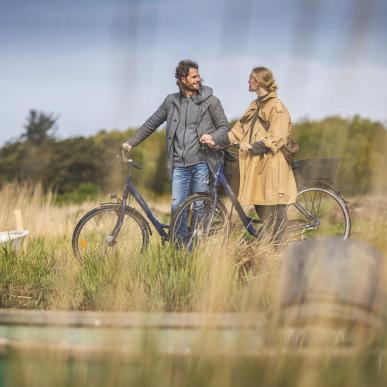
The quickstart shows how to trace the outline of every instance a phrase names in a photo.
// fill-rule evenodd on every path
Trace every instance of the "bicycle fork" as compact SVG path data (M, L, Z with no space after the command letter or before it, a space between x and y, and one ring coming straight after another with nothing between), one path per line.
M117 221L110 235L106 237L105 242L111 247L115 245L116 243L116 239L120 231L122 226L125 213L126 204L128 196L128 184L125 184L124 189L123 197L120 203L120 212L119 210Z
M216 207L218 198L218 195L216 189L214 189L213 196L213 200L210 213L207 221L205 225L204 230L206 236L209 231L209 229L215 214Z
M313 230L317 228L320 224L320 220L314 215L301 205L298 203L294 203L294 205L300 213L304 215L307 219L311 221L311 223L307 225L306 225L302 227L309 230Z

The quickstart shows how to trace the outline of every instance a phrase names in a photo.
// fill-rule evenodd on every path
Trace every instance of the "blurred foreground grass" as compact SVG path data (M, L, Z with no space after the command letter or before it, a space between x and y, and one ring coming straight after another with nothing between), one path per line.
M302 387L343 387L384 386L387 375L386 362L386 355L372 350L352 352L347 350L335 351L298 350L281 352L267 350L258 357L238 354L231 356L212 356L207 354L188 356L159 355L148 350L134 358L110 355L93 358L65 358L59 355L51 355L36 353L21 356L17 354L0 359L0 381L2 386L94 386L163 386L178 387L182 386L241 387L261 386ZM6 373L1 371L7 369Z

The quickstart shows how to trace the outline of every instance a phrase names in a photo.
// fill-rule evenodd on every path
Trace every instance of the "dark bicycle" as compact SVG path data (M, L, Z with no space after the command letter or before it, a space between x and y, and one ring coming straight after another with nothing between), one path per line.
M334 235L346 239L350 238L351 222L349 211L345 200L339 191L333 185L333 181L340 159L319 159L315 160L299 160L292 163L297 185L297 194L296 203L287 206L287 220L286 241L299 241L317 235ZM255 238L259 237L264 226L260 220L247 215L238 200L223 171L223 162L219 159L213 175L213 182L210 193L198 193L191 196L177 209L171 222L170 233L176 240L183 240L185 245L189 246L202 240L208 241L212 238L220 235L223 240L228 237L231 227L231 215L234 207L246 231ZM223 200L223 195L231 200L232 206L229 212ZM237 145L230 145L225 147L216 147L220 149L226 149ZM219 194L219 187L223 187L224 195Z
M115 203L104 203L84 215L79 221L74 230L72 238L72 248L75 256L82 262L87 257L96 254L103 256L114 254L125 256L130 256L133 254L140 254L148 246L150 237L152 231L148 219L153 225L160 236L163 243L169 239L169 225L161 223L152 212L145 200L136 188L131 178L132 168L141 169L141 167L131 159L127 159L123 150L121 159L129 168L129 172L126 178L122 196L122 200L115 195L111 196L118 201ZM146 215L147 219L133 207L128 204L131 196L132 196L142 209Z

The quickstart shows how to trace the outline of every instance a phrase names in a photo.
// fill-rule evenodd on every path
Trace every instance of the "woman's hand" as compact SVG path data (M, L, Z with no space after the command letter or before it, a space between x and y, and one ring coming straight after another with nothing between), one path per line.
M251 144L247 143L244 143L240 144L240 150L243 151L248 151L252 148Z
M200 142L209 146L215 146L215 143L211 135L207 134L203 134L200 139Z

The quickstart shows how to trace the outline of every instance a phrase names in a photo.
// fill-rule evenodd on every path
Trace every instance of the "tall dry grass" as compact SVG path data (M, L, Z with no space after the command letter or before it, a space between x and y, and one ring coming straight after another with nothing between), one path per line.
M15 253L7 249L1 249L0 276L0 285L3 290L0 307L76 309L169 311L244 311L266 310L270 309L272 289L275 287L281 260L281 251L275 251L269 243L248 242L236 234L224 247L220 242L209 247L203 246L191 253L184 250L177 250L169 244L162 246L156 232L152 237L150 246L143 255L117 258L108 262L104 256L92 256L82 265L75 259L71 250L71 236L76 223L85 212L98 205L98 201L80 204L56 205L52 193L44 193L39 185L4 184L0 192L0 230L11 230L16 228L14 209L21 210L24 226L30 233L24 244L22 251ZM350 206L353 222L353 237L371 244L386 254L387 204L383 197L351 199ZM159 205L163 212L169 204ZM158 216L157 207L153 206Z
M167 244L163 246L155 235L149 248L144 254L127 258L122 256L108 261L104 256L92 256L81 265L73 256L70 244L71 235L76 222L85 212L99 204L90 202L79 205L56 206L51 193L44 194L40 186L23 185L3 185L0 194L0 230L16 228L14 210L21 209L25 228L32 232L21 252L16 253L4 248L0 249L0 306L12 308L37 308L73 310L143 311L251 312L270 311L273 303L273 289L277 288L282 252L273 250L272 245L243 240L238 234L223 247L220 243L210 246L202 246L191 253L184 250L178 250ZM234 356L223 357L213 353L218 343L205 334L203 341L196 344L200 351L192 357L161 356L148 345L138 357L131 359L122 355L97 358L81 358L76 361L50 353L16 354L0 358L0 367L7 370L4 385L131 385L250 386L254 385L279 386L383 386L387 376L384 336L380 337L376 348L364 348L348 353L344 347L336 351L318 352L285 348L275 350L263 347L259 357L251 357L243 352L243 345L236 346ZM383 197L350 199L350 205L354 226L353 237L367 242L386 253L386 203Z
M0 249L0 265L1 307L96 310L197 311L226 311L267 309L270 305L269 291L279 265L278 254L268 246L258 248L257 244L241 242L238 238L231 240L225 248L220 242L210 247L200 247L192 253L183 249L179 250L168 244L163 246L156 233L152 236L150 246L144 254L130 257L117 257L109 261L105 257L96 255L81 264L74 258L71 248L71 236L76 223L85 212L99 204L94 202L56 206L52 193L44 194L40 186L4 184L0 192L0 230L15 230L16 224L14 210L19 209L22 214L24 228L30 231L22 250L16 253L9 249ZM262 292L260 301L250 295ZM158 204L163 212L166 207Z

